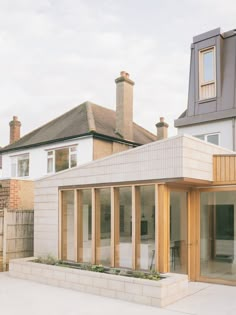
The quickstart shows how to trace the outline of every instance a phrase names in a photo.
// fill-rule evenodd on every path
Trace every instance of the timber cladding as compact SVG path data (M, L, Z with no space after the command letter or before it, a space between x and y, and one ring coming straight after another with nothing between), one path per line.
M13 258L18 258L32 256L33 254L33 224L34 220L33 203L33 197L34 195L33 190L34 186L32 181L9 179L0 181L0 271L7 270L9 260Z
M8 264L10 259L28 257L33 255L33 244L34 224L33 226L34 218L34 214L33 210L23 210L9 211L5 210L0 210L0 271L8 270Z
M236 155L214 155L213 158L213 178L214 184L235 184L236 182Z

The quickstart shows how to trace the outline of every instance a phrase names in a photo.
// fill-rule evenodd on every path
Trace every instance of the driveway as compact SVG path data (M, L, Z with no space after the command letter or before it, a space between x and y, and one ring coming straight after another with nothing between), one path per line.
M160 315L171 315L192 314L203 315L207 314L222 315L236 315L236 287L195 283L191 283L189 296L163 309L159 308L146 306L108 298L87 294L62 288L54 287L20 279L12 278L6 273L0 273L0 314L5 315L97 315Z

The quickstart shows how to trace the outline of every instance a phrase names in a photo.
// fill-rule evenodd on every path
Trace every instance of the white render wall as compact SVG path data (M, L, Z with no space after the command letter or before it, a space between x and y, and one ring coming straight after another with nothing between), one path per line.
M178 130L178 135L182 135L187 134L192 136L205 134L218 133L220 134L220 146L226 148L230 150L233 150L233 123L231 119L219 121L214 122L210 122L194 125L183 127L179 127Z
M177 136L164 140L155 142L133 149L123 152L68 170L56 174L37 181L35 187L35 228L34 247L36 256L50 253L58 258L58 187L62 186L110 183L129 182L139 182L143 180L150 180L175 179L184 177L202 180L212 180L212 158L213 154L225 154L233 152L189 136Z
M47 175L47 151L72 145L77 145L77 161L78 165L83 165L81 164L87 163L93 160L93 141L92 137L81 138L75 139L68 141L59 142L38 147L31 148L27 150L22 150L6 153L2 155L2 178L12 178L11 173L11 157L16 156L23 154L29 153L30 158L29 173L29 177L21 177L21 179L28 179L32 180L40 178Z

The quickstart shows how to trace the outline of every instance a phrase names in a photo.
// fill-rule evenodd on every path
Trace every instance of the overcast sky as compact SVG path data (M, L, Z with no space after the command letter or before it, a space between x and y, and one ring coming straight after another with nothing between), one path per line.
M225 31L236 28L236 4L235 0L159 0L9 0L0 0L0 147L9 143L9 122L15 114L22 123L22 135L27 133L87 100L115 110L115 86L114 79L118 77L121 70L127 71L135 82L134 91L134 121L151 131L156 133L155 124L162 115L170 125L170 135L174 135L173 121L185 110L187 101L190 48L193 36L218 27Z

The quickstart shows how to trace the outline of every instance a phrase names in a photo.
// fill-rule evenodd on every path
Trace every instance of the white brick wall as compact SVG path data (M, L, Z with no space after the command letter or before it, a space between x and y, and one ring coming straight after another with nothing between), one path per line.
M212 155L232 153L231 151L210 144L189 136L177 136L164 140L155 142L101 159L73 169L64 171L46 178L36 181L35 190L35 240L34 247L36 256L50 253L58 257L58 186L64 186L107 183L132 182L138 182L144 180L150 180L173 179L184 177L205 180L212 180Z

